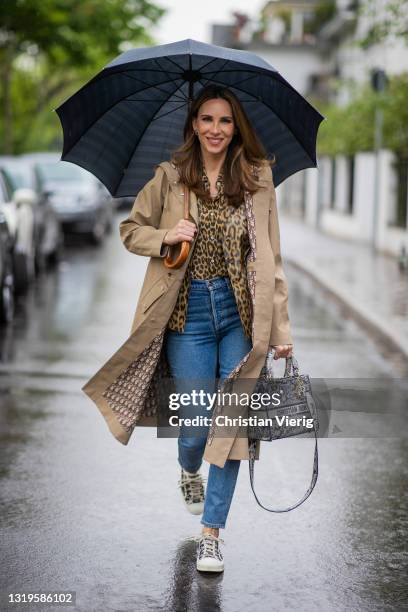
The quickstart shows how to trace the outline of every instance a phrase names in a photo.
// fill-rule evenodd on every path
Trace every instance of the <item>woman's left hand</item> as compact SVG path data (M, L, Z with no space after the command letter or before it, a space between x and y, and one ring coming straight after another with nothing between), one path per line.
M280 358L284 358L291 357L292 355L293 345L291 344L288 344L284 345L275 345L270 347L274 349L274 360L276 360Z

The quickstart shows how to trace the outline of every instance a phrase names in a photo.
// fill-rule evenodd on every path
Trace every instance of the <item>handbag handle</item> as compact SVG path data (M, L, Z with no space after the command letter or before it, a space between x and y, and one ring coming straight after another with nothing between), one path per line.
M299 366L296 359L293 355L290 357L286 357L284 377L289 377L292 370L294 376L300 376ZM274 351L271 349L269 349L267 354L266 361L266 366L265 370L268 378L274 378L273 373L273 365Z
M274 509L265 507L260 501L255 493L254 484L254 473L255 457L256 441L251 441L249 445L249 471L251 488L258 505L269 512L277 513L281 513L290 511L301 505L309 497L313 490L317 481L318 475L318 453L316 429L314 427L315 443L313 469L311 481L308 489L302 498L294 505L283 509Z
M293 355L290 357L286 358L286 363L285 368L284 377L286 377L290 376L290 372L293 371L293 376L298 376L300 375L298 363L294 356Z
M169 248L168 252L164 260L164 264L166 268L173 269L177 269L181 267L184 263L189 255L190 247L190 242L186 241L181 242L171 246L176 248ZM189 207L190 193L189 189L185 184L184 189L184 219L189 220Z

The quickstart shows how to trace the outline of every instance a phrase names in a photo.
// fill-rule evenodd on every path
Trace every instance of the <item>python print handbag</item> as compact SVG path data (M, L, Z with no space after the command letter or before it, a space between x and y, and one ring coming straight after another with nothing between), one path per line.
M286 358L286 365L283 378L273 378L272 367L273 351L270 349L253 393L264 394L264 398L270 398L259 408L249 407L248 415L249 419L248 431L250 484L256 500L261 507L270 512L287 512L301 505L311 494L315 486L318 475L318 459L317 432L319 427L318 418L315 402L313 398L309 375L300 375L297 361L294 356ZM258 440L271 441L311 432L313 428L315 445L313 469L311 482L309 487L302 499L292 506L282 509L265 508L259 500L254 489L254 473L256 444Z

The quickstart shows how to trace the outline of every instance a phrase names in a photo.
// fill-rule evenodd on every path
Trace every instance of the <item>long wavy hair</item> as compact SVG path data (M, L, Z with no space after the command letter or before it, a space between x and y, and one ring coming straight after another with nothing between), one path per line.
M236 131L228 147L226 157L222 168L224 181L224 193L231 205L238 207L243 203L245 190L251 194L255 193L260 187L257 181L257 169L265 164L272 166L276 164L276 158L269 160L262 144L254 130L241 104L234 94L228 88L215 85L209 85L201 90L192 103L184 127L184 143L172 153L171 160L178 170L181 182L185 184L201 198L207 201L210 196L202 181L202 159L200 142L193 129L193 119L197 117L201 106L207 101L212 99L221 98L230 103Z

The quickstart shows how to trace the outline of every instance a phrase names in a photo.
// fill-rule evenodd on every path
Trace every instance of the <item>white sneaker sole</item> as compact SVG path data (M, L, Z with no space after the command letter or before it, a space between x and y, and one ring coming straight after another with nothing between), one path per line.
M197 562L196 566L198 571L209 572L220 572L224 571L224 565L223 563L219 563L216 565L211 562L204 559L202 560Z
M182 496L185 506L190 513L194 515L199 515L203 514L204 508L204 502L197 503L187 504L184 499L184 498L183 494Z

